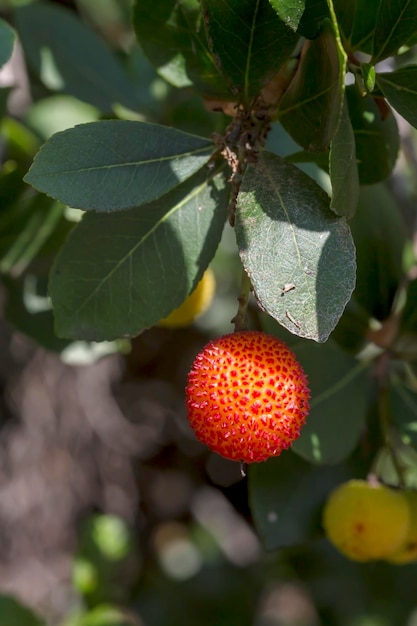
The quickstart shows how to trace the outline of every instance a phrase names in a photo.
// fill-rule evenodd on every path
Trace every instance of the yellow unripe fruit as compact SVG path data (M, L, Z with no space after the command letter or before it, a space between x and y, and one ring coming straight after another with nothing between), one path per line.
M387 558L400 548L406 539L409 528L410 516L408 503L401 493L377 483L372 484L362 480L352 480L338 487L330 496L325 506L323 518L323 524L327 537L336 548L349 559L363 562Z
M408 504L410 516L410 521L408 533L404 542L396 552L387 559L390 563L399 564L405 564L417 561L417 492L413 491L404 491L402 494Z
M213 271L210 268L205 271L202 278L194 290L178 308L174 310L165 318L159 322L159 326L170 328L179 328L191 325L194 319L206 311L210 305L214 296L216 283Z

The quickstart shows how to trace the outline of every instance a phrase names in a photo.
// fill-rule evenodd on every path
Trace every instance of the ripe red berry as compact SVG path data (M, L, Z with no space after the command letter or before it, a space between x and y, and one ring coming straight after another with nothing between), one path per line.
M189 422L198 439L214 451L226 458L247 463L259 462L278 455L298 438L309 409L309 392L306 376L291 350L282 342L274 337L257 331L242 331L223 336L208 343L197 356L190 372L186 391Z

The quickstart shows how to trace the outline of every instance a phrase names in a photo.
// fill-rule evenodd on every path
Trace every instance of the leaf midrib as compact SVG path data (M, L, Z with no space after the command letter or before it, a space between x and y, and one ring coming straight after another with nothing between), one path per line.
M156 230L173 214L188 202L200 194L203 188L216 176L214 175L206 179L202 184L195 188L171 209L160 218L149 230L132 248L132 249L118 261L105 277L103 277L93 290L74 312L74 316L79 314L111 278L113 275L125 262L130 261L135 253Z
M42 177L46 177L61 176L61 175L88 172L92 171L94 172L104 170L108 170L127 167L137 167L174 160L181 160L187 157L195 156L201 153L212 151L212 147L208 144L207 146L188 152L139 161L124 162L120 163L87 167L74 169L61 170L54 172L48 172L42 173Z

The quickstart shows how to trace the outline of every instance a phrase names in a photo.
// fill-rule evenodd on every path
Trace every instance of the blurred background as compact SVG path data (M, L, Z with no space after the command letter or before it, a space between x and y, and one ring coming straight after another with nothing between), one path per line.
M416 566L394 567L384 564L357 565L339 556L322 535L320 512L326 491L336 476L366 475L363 458L358 451L340 469L327 468L317 486L300 483L292 514L294 520L304 519L306 501L315 501L308 509L309 542L267 551L249 509L250 486L239 465L214 455L197 442L187 423L184 402L185 377L196 354L210 338L232 331L241 273L232 230L227 227L212 266L216 279L216 294L209 310L186 329L152 328L133 340L98 344L72 343L55 338L46 289L48 269L58 248L79 217L79 212L66 208L56 217L48 198L19 216L29 225L17 247L14 235L21 225L0 220L0 531L0 626L56 625L61 626L387 626L396 625L417 626ZM43 48L34 35L41 33L22 1L0 0L0 15L16 28L19 39L10 62L0 71L3 100L0 104L1 209L24 194L22 179L40 145L56 131L112 115L105 80L99 89L92 80L90 94L62 81L47 46ZM223 129L227 119L221 114L208 112L201 100L183 89L174 89L154 72L136 45L130 22L131 0L68 0L45 3L73 13L104 42L124 67L136 90L137 113L120 106L118 116L158 122L207 136ZM417 181L416 136L399 120L407 158L400 159L387 187L406 229L413 233ZM279 126L274 124L268 147L284 156L297 148ZM251 304L251 326L295 341ZM326 188L327 178L313 163L304 167ZM278 472L282 466L271 462L262 471ZM43 229L45 210L50 220ZM44 49L40 61L35 50Z

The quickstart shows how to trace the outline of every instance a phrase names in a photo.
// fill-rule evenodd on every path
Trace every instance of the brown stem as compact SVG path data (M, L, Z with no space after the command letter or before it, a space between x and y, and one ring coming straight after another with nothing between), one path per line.
M234 331L237 332L244 330L247 330L247 310L249 301L249 297L251 289L251 283L249 278L244 269L242 269L242 273L241 288L240 293L238 299L238 309L236 314L232 321L234 324Z

